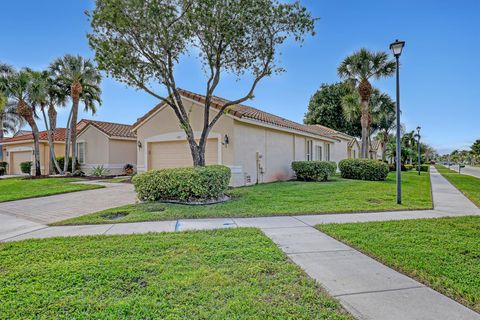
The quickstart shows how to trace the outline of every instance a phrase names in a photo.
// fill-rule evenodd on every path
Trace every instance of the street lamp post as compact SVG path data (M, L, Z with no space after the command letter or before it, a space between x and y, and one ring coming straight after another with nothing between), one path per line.
M399 61L400 56L402 52L405 42L397 40L395 42L390 44L390 48L396 60L396 172L397 194L397 204L401 204L402 200L401 189L401 143L400 130L401 126L400 121L400 87L399 80L400 82L399 70L400 66Z
M420 145L420 141L421 137L420 133L421 127L419 126L415 129L417 130L417 134L415 135L417 139L418 155L417 165L418 171L418 175L420 175L421 169L421 156L420 151L421 153Z

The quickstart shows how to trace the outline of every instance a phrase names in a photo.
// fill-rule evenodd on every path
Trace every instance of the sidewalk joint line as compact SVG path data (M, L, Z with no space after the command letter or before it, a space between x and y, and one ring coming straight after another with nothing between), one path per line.
M341 294L335 295L331 295L336 298L346 296L358 295L365 294L375 293L392 292L404 290L409 290L413 289L426 288L426 286L424 285L417 285L419 286L414 286L402 288L390 289L378 290L366 291L350 293Z
M42 230L49 228L50 228L50 226L47 226L37 229L22 233L0 240L0 242L5 242L7 240L11 239L24 235L34 232Z
M112 229L115 225L116 224L112 224L108 229L103 232L103 235L107 235L105 234Z

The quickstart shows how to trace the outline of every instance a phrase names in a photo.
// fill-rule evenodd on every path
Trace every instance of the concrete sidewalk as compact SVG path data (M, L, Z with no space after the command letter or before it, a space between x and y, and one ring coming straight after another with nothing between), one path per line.
M33 238L43 238L60 236L125 234L155 232L172 232L188 230L201 230L222 228L249 227L259 228L277 244L290 258L323 286L328 292L339 300L346 309L359 319L405 320L412 319L430 319L434 320L445 319L480 319L480 315L449 298L349 247L317 230L312 226L322 223L339 223L396 220L468 215L480 215L480 209L474 205L432 167L431 175L434 210L351 214L339 214L319 215L221 219L190 219L184 220L97 225L50 227L43 228L5 239L11 241Z

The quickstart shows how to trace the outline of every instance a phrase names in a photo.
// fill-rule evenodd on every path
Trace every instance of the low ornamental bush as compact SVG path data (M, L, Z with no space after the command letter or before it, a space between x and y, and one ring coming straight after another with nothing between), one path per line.
M21 162L20 165L21 172L27 174L31 174L32 162L30 161L26 161L28 162Z
M167 169L153 170L135 175L132 180L139 199L145 201L170 200L186 202L193 201L203 201L214 200L222 198L229 185L231 173L230 168L222 165L210 165L212 166L198 167L175 168Z
M336 171L337 167L336 163L332 161L294 161L291 166L296 175L298 180L309 181L327 181L329 177L333 175Z
M389 164L389 171L394 172L392 171L396 171L396 165L394 162L393 164ZM406 167L409 166L402 163L401 166L401 171L407 171L410 170Z
M414 165L410 164L405 164L404 166L407 172L408 171L409 171L413 169L414 167Z
M346 159L339 162L339 167L341 174L342 178L362 180L377 181L381 181L386 179L389 172L389 166L385 163L377 160L365 159Z
M430 166L426 164L422 164L420 167L420 171L428 172L430 167Z
M69 162L68 166L67 171L71 173L80 169L80 165L77 160L76 165L76 166L75 170L72 170L72 157L69 157ZM57 156L56 159L58 163L60 168L63 170L64 166L65 158L64 156ZM55 172L58 174L60 172ZM56 167L55 170L56 171Z
M8 162L2 161L0 161L0 167L2 167L6 169L7 169L8 165Z
M0 176L4 175L6 171L6 168L1 166L0 167Z

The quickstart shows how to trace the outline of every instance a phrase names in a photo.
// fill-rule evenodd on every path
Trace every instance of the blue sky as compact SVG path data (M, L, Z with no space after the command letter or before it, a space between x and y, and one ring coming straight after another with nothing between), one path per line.
M342 59L355 50L364 47L374 50L388 50L388 44L397 38L407 41L402 57L401 82L402 121L409 130L421 125L423 139L442 153L458 148L467 148L475 139L480 138L480 108L478 96L480 89L480 0L416 0L391 1L377 0L362 1L354 0L303 0L302 2L319 20L316 26L317 35L307 39L302 48L291 42L282 47L281 61L287 72L264 80L260 84L253 99L248 104L293 120L301 122L311 96L322 83L337 82L336 68ZM1 10L9 13L2 15L0 27L0 61L11 64L18 68L26 66L36 69L46 68L53 59L68 53L93 57L85 36L90 26L83 11L93 8L94 2L90 0L73 1L57 0L17 0L2 2ZM156 100L145 93L128 88L112 79L105 79L102 84L103 94L103 104L93 119L117 122L132 123L156 104ZM197 63L192 59L188 59L176 70L180 86L193 91L204 92L205 81ZM248 87L248 81L227 77L216 94L232 99L237 97ZM375 86L394 96L394 78L374 82ZM59 113L59 124L64 125L66 120L66 110ZM91 114L80 114L84 118L92 118Z

